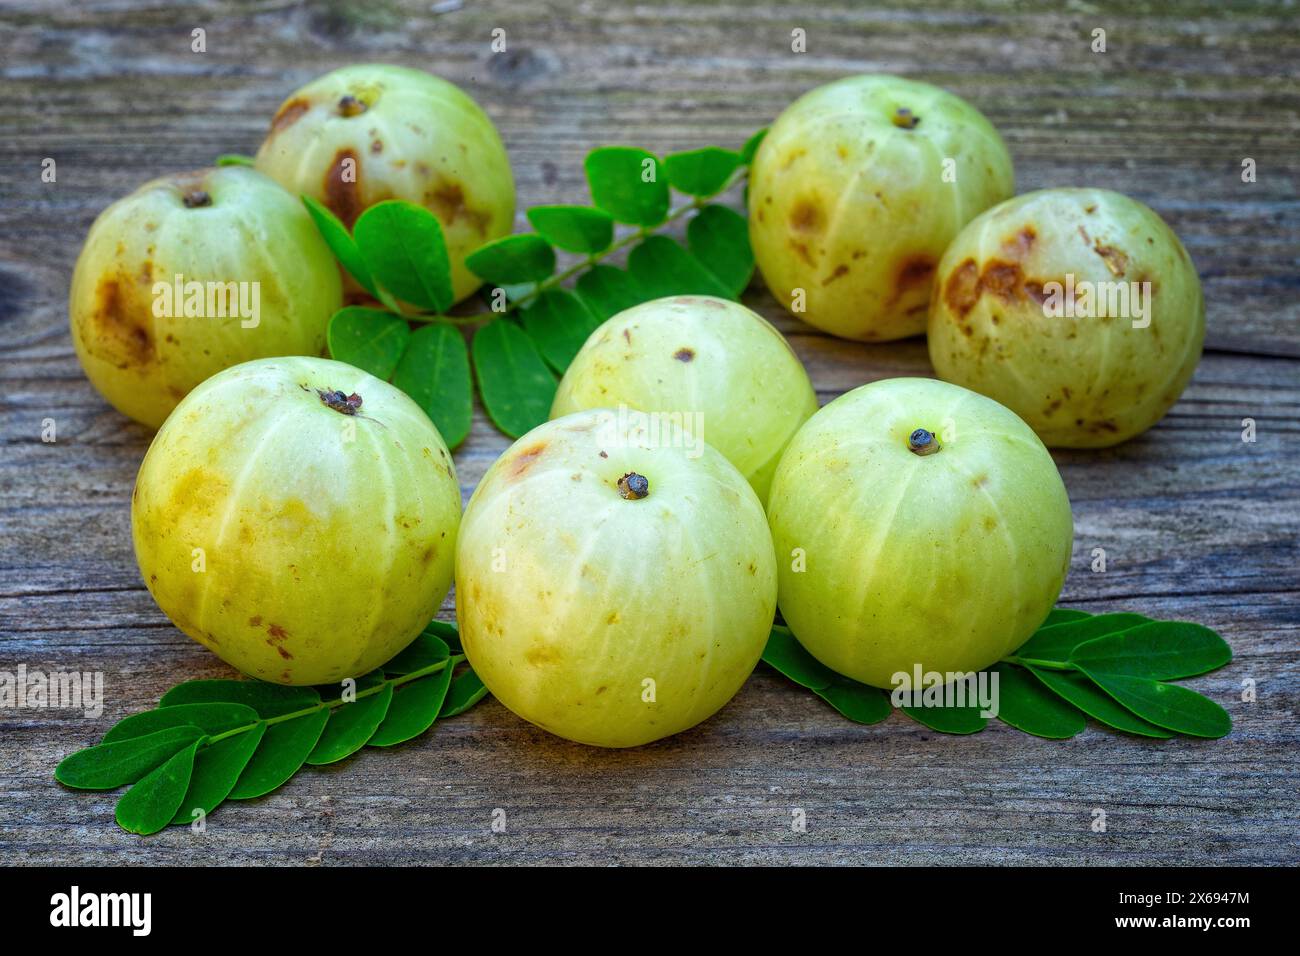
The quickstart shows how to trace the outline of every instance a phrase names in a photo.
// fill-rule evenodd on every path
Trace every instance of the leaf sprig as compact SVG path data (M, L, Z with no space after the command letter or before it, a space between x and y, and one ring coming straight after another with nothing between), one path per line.
M183 682L165 693L155 709L128 716L110 728L98 745L71 754L57 766L54 777L69 788L109 790L131 785L116 805L116 820L123 829L140 834L153 834L172 824L188 824L227 801L257 798L278 789L305 765L319 766L340 761L366 746L389 747L423 734L436 722L467 711L488 693L478 676L464 662L455 626L434 620L412 644L379 669L337 688L290 687L253 680L202 680Z
M503 432L515 438L547 419L558 380L588 336L602 321L630 306L668 295L702 293L736 300L749 283L755 266L745 216L715 200L746 179L753 154L765 131L758 132L738 151L709 147L659 157L634 147L603 147L590 152L584 163L593 205L542 205L527 210L532 233L510 235L487 243L466 256L466 266L483 281L493 317L475 332L469 351L459 326L483 316L447 316L453 298L449 255L439 221L429 209L394 199L367 208L350 232L329 209L307 196L302 199L339 263L382 308L347 306L332 317L326 337L332 356L394 383L425 409L452 449L467 436L472 417L471 358L479 393L490 419ZM661 231L686 219L685 246ZM578 257L570 266L560 269L560 252ZM625 268L607 261L626 250ZM687 198L673 209L673 190Z
M1024 732L1049 739L1068 739L1085 729L1087 716L1116 730L1140 736L1168 739L1177 734L1206 738L1223 737L1231 731L1231 717L1217 702L1170 681L1209 672L1231 661L1231 649L1215 631L1192 622L1158 621L1130 613L1091 615L1078 610L1056 609L1022 647L989 669L998 675L998 719ZM832 672L808 653L786 626L775 626L761 659L789 679L813 691L848 719L868 725L885 719L894 710L889 693ZM982 716L978 705L961 706L905 706L900 709L929 728L945 733L966 734L982 731L990 718Z

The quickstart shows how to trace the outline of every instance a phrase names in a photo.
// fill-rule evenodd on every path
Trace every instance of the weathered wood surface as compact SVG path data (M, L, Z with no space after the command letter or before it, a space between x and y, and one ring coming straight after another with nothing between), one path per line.
M0 403L0 487L0 667L103 671L108 709L98 722L57 710L0 711L0 861L121 863L774 862L837 863L1293 863L1300 859L1296 761L1300 499L1300 299L1297 176L1300 171L1300 33L1291 4L978 2L743 4L474 3L439 14L429 2L213 2L193 11L134 1L89 5L15 0L0 10ZM139 582L130 547L128 497L149 433L108 409L78 371L66 327L66 294L72 264L89 222L109 202L155 174L208 164L219 152L253 152L278 102L299 83L346 62L373 59L423 66L466 86L498 121L514 162L522 205L584 198L580 158L595 145L630 142L661 152L713 143L736 146L802 90L851 72L892 71L940 83L968 96L1000 127L1015 157L1020 189L1066 184L1114 187L1151 203L1183 237L1204 279L1209 316L1208 351L1188 392L1156 430L1114 450L1057 454L1075 508L1077 552L1062 602L1092 610L1142 609L1219 628L1237 654L1229 668L1189 683L1228 707L1236 727L1225 741L1145 742L1091 728L1068 743L1043 742L996 723L972 738L939 736L899 715L869 729L853 725L762 668L719 716L685 735L631 752L603 752L553 739L490 701L415 743L302 773L269 798L222 807L201 839L182 828L142 841L113 826L113 795L64 792L50 777L58 758L93 741L115 718L149 706L177 680L231 672L167 623ZM876 377L929 373L923 342L871 347L831 340L788 318L756 284L746 301L779 323L808 365L823 401ZM466 495L506 442L479 414L457 462ZM208 54L189 53L191 29L207 28ZM40 160L58 159L58 184L40 183ZM492 28L507 30L508 53L488 52ZM790 53L790 30L806 29L809 53ZM1107 573L1089 571L1092 548L1107 549ZM39 442L42 419L55 418L59 442ZM1107 53L1089 52L1093 28L1107 29ZM1258 162L1258 182L1240 181L1244 157ZM794 807L808 812L807 833L791 832ZM1258 422L1258 442L1240 440L1245 417ZM493 809L506 810L507 832L490 832ZM1258 702L1240 701L1243 680L1257 682ZM1107 811L1107 833L1091 832L1095 809Z

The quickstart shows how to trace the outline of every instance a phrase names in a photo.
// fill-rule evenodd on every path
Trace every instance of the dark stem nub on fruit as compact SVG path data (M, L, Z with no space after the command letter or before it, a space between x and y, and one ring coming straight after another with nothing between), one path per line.
M212 200L210 196L206 191L196 189L185 193L182 199L184 205L189 209L211 206Z
M352 95L348 94L343 96L339 101L337 107L339 114L345 117L352 117L361 114L367 110L366 104Z
M940 445L935 435L924 428L917 428L909 435L908 446L911 451L919 456L924 456L932 454L940 450Z
M895 126L905 129L913 129L919 124L920 118L914 115L910 109L900 107L895 112L891 120Z
M317 393L322 403L328 407L342 414L349 415L356 415L363 402L361 396L355 392L349 395L340 390L326 389L317 389Z
M618 489L621 496L628 500L636 500L646 497L648 493L648 479L634 472L629 472L621 477L618 482Z

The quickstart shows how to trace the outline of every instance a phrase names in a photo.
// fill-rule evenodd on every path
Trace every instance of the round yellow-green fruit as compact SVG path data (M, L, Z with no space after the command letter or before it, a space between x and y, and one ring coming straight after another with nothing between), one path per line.
M1048 615L1062 588L1072 552L1072 519L1067 493L1051 456L1033 432L1012 411L976 393L936 380L905 378L878 381L853 390L823 407L794 437L775 474L767 509L777 555L782 615L801 644L829 669L876 687L911 686L915 671L952 675L986 668L1024 642Z
M335 260L300 201L269 179L248 168L231 166L160 177L108 207L93 223L75 267L68 301L74 349L91 383L119 412L156 429L187 393L210 376L233 365L263 357L324 352L328 320L341 305L341 285Z
M751 483L760 500L764 500L780 455L795 432L817 409L817 399L804 367L782 335L768 321L739 303L707 296L680 296L656 300L622 311L594 330L562 376L551 410L551 418L594 407L654 413L658 424L677 424L692 443L707 442L724 455Z
M404 648L433 617L450 587L461 500L450 452L424 412L400 390L350 365L318 358L294 357L247 362L216 375L190 393L156 435L140 468L132 498L132 532L139 569L157 604L179 629L249 676L285 685L323 684L367 673Z
M1205 331L1205 308L1199 278L1186 249L1172 230L1148 206L1115 192L1099 189L1051 189L1028 193L995 207L970 223L953 242L941 261L929 319L928 342L932 361L940 377L994 398L1020 415L1049 446L1089 448L1113 445L1145 431L1161 419L1189 383L1201 355Z
M281 105L256 156L256 167L296 195L307 195L326 205L350 229L364 209L386 199L404 200L429 208L441 223L450 260L454 299L460 302L482 284L463 264L466 256L481 245L512 232L515 207L515 187L505 147L492 121L471 97L454 84L421 70L381 64L360 64L332 71L296 91Z
M773 295L796 316L834 335L865 341L891 340L923 333L935 266L949 243L972 217L1014 194L1012 160L996 129L979 111L959 97L929 84L883 74L848 77L815 89L796 100L775 121L758 148L751 169L748 204L750 236L757 265Z
M485 474L468 504L457 547L456 588L460 636L469 661L493 695L517 715L558 736L602 747L634 747L686 730L711 716L732 698L756 665L770 632L776 601L776 575L771 539L761 504L742 475L718 452L705 444L698 456L604 410L586 410L545 423L520 438Z

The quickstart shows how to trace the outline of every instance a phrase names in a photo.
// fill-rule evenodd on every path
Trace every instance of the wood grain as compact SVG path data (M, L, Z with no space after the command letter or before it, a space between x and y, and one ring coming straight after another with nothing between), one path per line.
M136 0L89 5L16 0L0 11L0 394L0 668L102 671L107 707L98 721L62 710L0 710L0 859L7 863L1114 863L1296 863L1300 833L1295 764L1300 512L1300 298L1297 181L1300 170L1300 27L1286 4L997 2L781 5L762 3L468 3L458 10L423 2L211 2L194 13ZM1209 349L1185 396L1153 431L1110 451L1057 453L1076 514L1075 559L1062 602L1092 610L1136 609L1217 627L1235 649L1231 666L1188 684L1226 705L1236 726L1227 740L1147 742L1091 728L1074 740L1052 744L996 724L973 738L939 736L897 714L877 727L857 727L763 668L720 715L690 733L631 752L603 752L553 739L490 701L411 744L302 773L270 797L220 809L201 838L182 828L139 840L112 825L113 795L65 792L50 777L53 764L180 680L231 672L168 624L138 580L129 541L129 492L150 434L108 409L79 372L66 327L66 287L84 232L102 207L150 177L255 149L277 104L300 83L343 63L375 59L429 68L470 89L500 125L515 167L523 207L585 199L580 160L593 146L627 142L663 152L713 143L736 146L805 89L852 72L895 72L942 84L969 98L998 125L1014 154L1020 189L1069 184L1115 187L1153 205L1183 237L1205 282ZM778 323L808 366L823 403L866 380L931 373L922 341L870 347L830 339L789 318L756 284L745 301ZM471 436L455 457L465 496L506 443L477 410ZM58 160L58 183L40 182L42 158ZM790 52L793 28L807 30L809 53ZM207 30L208 53L189 52L194 27ZM507 30L507 53L489 53L494 27ZM1089 51L1095 27L1107 30L1107 53ZM1095 547L1107 550L1107 572L1089 570ZM56 421L58 442L39 441L44 418ZM792 832L792 809L807 811L807 833ZM1257 182L1241 182L1241 161L1256 160ZM1258 441L1241 441L1244 418L1256 420ZM494 809L506 811L507 831L491 832ZM1240 700L1244 680L1256 682L1257 702ZM1090 829L1096 809L1108 814L1105 834Z

